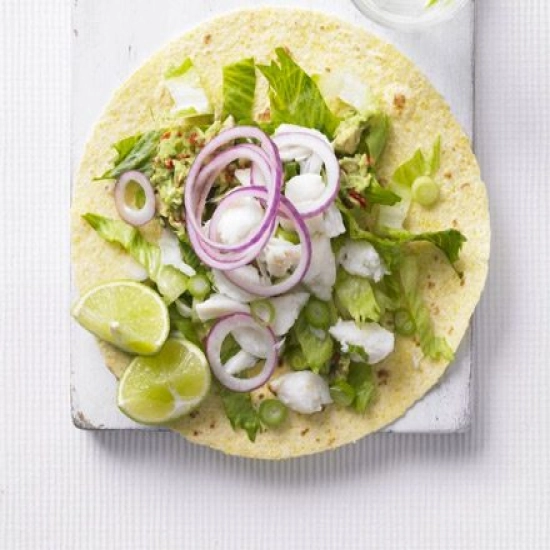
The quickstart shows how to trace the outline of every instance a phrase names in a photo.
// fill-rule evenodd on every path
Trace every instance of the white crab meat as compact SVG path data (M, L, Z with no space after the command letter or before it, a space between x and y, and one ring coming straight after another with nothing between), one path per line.
M197 303L194 307L196 314L200 320L205 321L215 319L235 313L250 313L250 308L248 305L244 304L220 294L213 294L208 299L203 302Z
M245 168L243 169L236 169L234 173L235 176L239 183L243 186L248 186L252 185L251 178L251 169L249 168Z
M270 276L280 278L285 276L297 266L301 257L301 245L295 245L284 239L276 237L272 237L268 242L261 254L259 259L266 264L266 268Z
M235 329L231 333L241 348L243 350L257 358L265 359L268 354L268 349L269 343L266 339L264 334L260 328L255 328L251 326L246 326Z
M221 243L228 244L234 244L245 240L252 231L258 227L264 216L264 212L258 201L253 198L246 197L237 201L225 210L221 216L216 229L217 237Z
M342 214L333 203L324 213L306 220L306 224L311 234L321 233L332 239L333 238L341 234L345 233L346 229L343 222Z
M327 383L321 376L310 371L304 371L292 372L285 374L270 382L269 387L287 407L297 412L304 414L310 414L321 411L324 405L332 403L328 385Z
M194 276L196 273L195 269L188 265L182 260L181 251L178 238L176 237L174 233L164 228L158 243L161 253L161 261L162 265L170 265L181 271L183 273L188 276Z
M383 261L377 251L370 243L363 241L356 241L348 240L344 246L339 250L337 259L339 264L350 274L365 277L373 280L376 282L380 281L388 271Z
M258 297L240 288L227 279L223 271L212 269L214 284L219 293L239 302L247 303L256 299ZM249 265L238 268L239 273L244 275L252 282L260 282L260 276L257 270L252 266Z
M240 373L255 366L258 361L258 358L244 350L240 350L224 364L224 368L228 374L235 375Z
M306 287L316 296L322 300L330 300L333 288L336 280L336 264L335 257L332 251L330 240L326 235L314 235L311 240L312 242L312 256L310 266L304 277L303 282Z
M370 364L375 364L381 361L393 351L395 344L395 335L375 322L358 325L353 321L344 321L340 318L337 323L329 329L329 333L341 344L342 351L346 354L349 350L349 346L356 346L362 348L367 355Z
M270 325L276 336L281 336L287 333L296 321L300 312L307 302L309 298L309 294L305 292L296 292L270 299L275 311L275 316L273 321Z
M319 198L325 190L325 184L321 176L317 174L301 174L291 178L286 184L284 193L287 199L296 207L298 211L302 211Z

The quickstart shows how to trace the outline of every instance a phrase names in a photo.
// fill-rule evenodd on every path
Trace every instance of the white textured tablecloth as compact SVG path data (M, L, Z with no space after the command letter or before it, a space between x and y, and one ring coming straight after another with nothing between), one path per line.
M478 0L476 116L476 150L491 194L493 247L488 285L478 311L475 335L475 412L473 429L468 434L439 436L377 435L344 450L284 463L259 463L207 453L168 433L89 433L75 430L69 416L69 290L68 251L70 2L66 1L0 0L0 550L163 550L189 548L287 549L529 550L550 548L550 366L550 248L549 193L550 163L550 3L543 0ZM201 489L189 492L190 481L201 480Z

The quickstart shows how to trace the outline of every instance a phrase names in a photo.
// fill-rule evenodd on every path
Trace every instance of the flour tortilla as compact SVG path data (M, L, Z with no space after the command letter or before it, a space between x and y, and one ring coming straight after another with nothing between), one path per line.
M361 29L320 13L299 10L260 9L232 13L205 23L172 42L148 61L118 89L93 132L76 175L72 211L72 259L76 285L81 293L101 282L132 276L135 266L124 252L104 242L79 216L91 212L113 217L117 216L108 184L92 180L110 167L114 154L110 145L121 138L151 129L166 108L165 99L159 92L159 81L164 70L190 56L199 71L208 94L220 108L223 65L252 56L259 62L268 62L277 46L285 46L309 75L334 71L347 71L368 83L373 92L381 97L392 122L391 134L380 172L386 178L419 147L429 149L438 134L442 139L441 169L437 179L442 182L441 199L435 207L428 210L413 204L407 224L411 231L434 231L453 227L464 233L467 238L458 267L465 275L461 281L439 252L430 246L418 244L423 292L431 311L436 333L445 337L453 349L457 348L464 334L485 282L489 255L490 231L486 191L468 140L443 99L413 64L393 47ZM253 444L243 431L233 431L223 411L220 399L214 395L207 398L196 415L185 418L172 427L191 441L218 449L228 454L267 459L288 458L336 448L378 430L400 417L438 381L447 367L447 363L422 358L418 344L398 337L395 353L375 367L379 384L376 401L364 415L331 405L322 413L306 416L292 413L285 427L260 433ZM100 341L106 364L118 378L132 358ZM259 76L256 110L259 114L267 108L266 81ZM158 237L159 227L151 223L145 230L149 238ZM269 397L269 390L263 388L255 392L254 399ZM286 370L282 365L276 375Z

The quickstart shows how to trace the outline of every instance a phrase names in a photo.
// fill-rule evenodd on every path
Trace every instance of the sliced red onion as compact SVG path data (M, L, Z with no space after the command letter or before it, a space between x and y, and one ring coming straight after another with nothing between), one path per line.
M216 377L224 386L233 391L242 392L249 392L265 384L273 373L278 361L277 342L275 336L270 328L261 325L255 321L251 315L244 313L235 313L219 320L213 325L206 339L206 353L212 371ZM250 378L239 378L229 373L221 360L221 348L226 337L237 328L251 328L256 331L266 340L267 357L260 373Z
M274 136L273 140L277 147L282 151L289 148L300 147L304 147L320 158L325 167L326 181L325 190L321 196L304 207L299 209L300 214L305 218L309 218L319 214L328 208L335 199L339 189L340 179L340 169L338 161L332 149L330 144L320 137L312 133L295 131L297 132L285 132Z
M236 286L250 293L264 297L280 295L290 290L302 280L310 266L312 251L310 234L304 221L296 209L289 200L281 196L278 213L292 223L300 239L301 251L300 261L291 275L282 281L271 285L265 285L242 278L239 272L230 270L225 272L226 278ZM267 199L268 191L262 187L251 186L238 188L221 201L211 221L210 227L215 231L218 218L232 202L246 196L251 196L261 199Z
M282 168L277 149L268 136L255 127L237 127L221 133L215 138L200 152L192 166L187 178L184 200L186 224L189 236L196 253L205 264L221 270L235 269L248 263L257 256L269 238L275 226L282 184ZM248 159L266 185L268 195L265 204L265 213L261 223L246 239L234 244L224 244L217 241L203 231L202 218L208 195L219 173L229 164L238 159ZM234 146L222 151L209 162L204 164L218 149L237 139L255 139L260 142L260 146L249 143Z
M263 152L259 147L250 145L237 145L220 153L202 170L196 181L196 185L200 190L200 199L190 208L186 207L186 221L197 232L201 231L201 221L206 203L206 199L216 178L223 169L232 162L238 159L246 159L256 163L263 177L268 181L273 179L269 164L265 158ZM269 197L264 217L256 230L245 240L231 245L220 243L206 236L200 238L207 246L219 251L226 251L239 252L245 250L263 234L271 224L276 213L280 192L280 185L273 181L273 185L269 188ZM185 200L194 191L189 186L189 177L186 181Z
M122 219L133 226L141 226L149 222L155 216L156 203L154 191L152 186L146 175L136 170L123 173L115 184L114 196L116 209ZM126 203L126 188L132 181L140 186L144 192L145 196L145 203L143 207L138 209L130 206Z

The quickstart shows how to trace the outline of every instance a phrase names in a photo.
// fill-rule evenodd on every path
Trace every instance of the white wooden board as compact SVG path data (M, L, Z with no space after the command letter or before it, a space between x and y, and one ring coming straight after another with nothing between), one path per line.
M197 24L214 16L236 9L263 5L310 8L326 12L366 28L393 43L419 66L448 101L455 115L470 136L473 130L473 100L474 6L473 1L453 20L422 34L405 34L383 28L369 21L356 9L351 0L281 0L263 1L214 0L195 2L176 0L73 0L72 51L71 169L74 174L82 153L85 142L115 88L119 85L153 53L169 41ZM129 420L117 410L115 396L116 382L105 366L92 337L73 322L71 328L71 411L75 426L86 429L148 429ZM453 363L439 384L400 419L385 430L406 433L439 433L463 431L469 427L471 418L470 397L471 373L471 335L469 330ZM77 296L73 285L71 297Z

